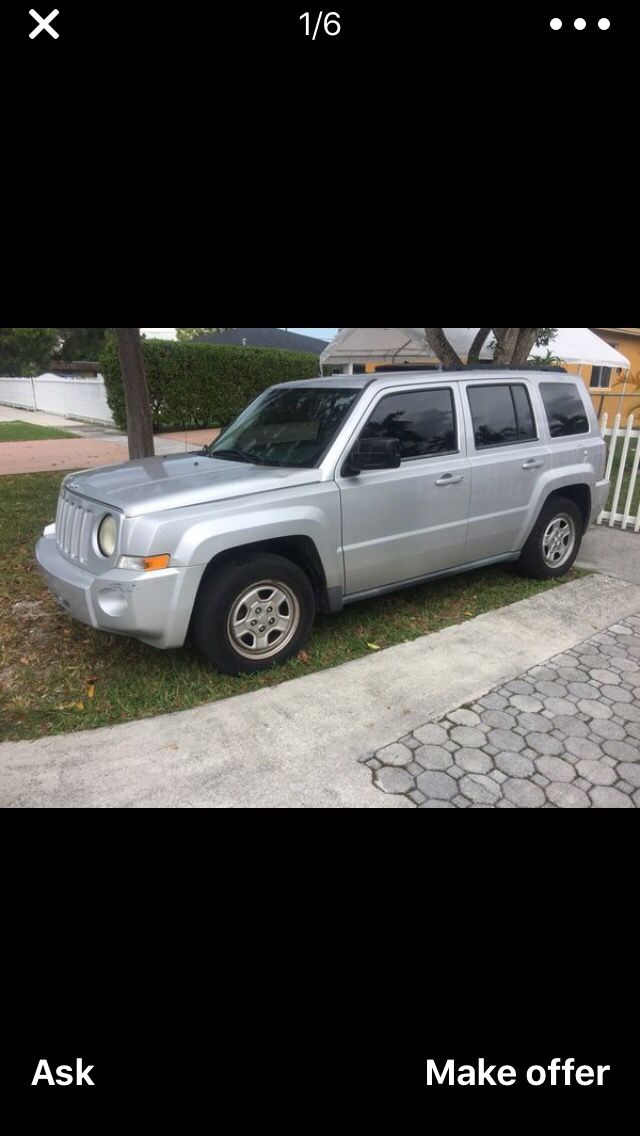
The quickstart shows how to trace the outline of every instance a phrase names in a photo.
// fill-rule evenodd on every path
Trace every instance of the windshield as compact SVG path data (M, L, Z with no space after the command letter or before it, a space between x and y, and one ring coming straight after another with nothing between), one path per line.
M360 390L311 387L282 387L269 390L246 409L218 440L206 449L208 456L228 460L272 466L313 468L319 464L349 412L362 392Z

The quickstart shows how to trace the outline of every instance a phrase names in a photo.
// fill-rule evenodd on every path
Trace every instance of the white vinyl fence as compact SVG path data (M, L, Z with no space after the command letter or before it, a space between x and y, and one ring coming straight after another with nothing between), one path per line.
M45 374L34 378L21 377L7 378L0 377L0 405L6 405L100 423L113 426L114 422L107 402L103 376L93 378L67 377Z
M621 428L621 415L617 414L611 427L608 426L608 415L604 413L601 423L602 433L609 445L606 476L612 481L612 490L606 509L602 511L598 518L598 524L608 522L610 528L619 523L625 531L631 527L636 533L640 533L640 479L638 475L640 464L640 428L634 429L634 416L630 415L625 428Z

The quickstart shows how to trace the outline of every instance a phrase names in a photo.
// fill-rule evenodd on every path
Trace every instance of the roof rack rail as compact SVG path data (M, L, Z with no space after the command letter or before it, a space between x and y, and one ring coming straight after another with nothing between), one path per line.
M567 370L564 366L556 365L545 365L543 361L537 362L529 362L522 364L497 364L490 361L481 361L471 366L464 365L451 367L442 367L441 371L459 373L465 371L520 371L524 370L539 371L567 374Z

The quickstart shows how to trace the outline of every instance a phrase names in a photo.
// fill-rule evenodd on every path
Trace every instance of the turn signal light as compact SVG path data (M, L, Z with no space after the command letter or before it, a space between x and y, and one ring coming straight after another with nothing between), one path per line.
M154 556L142 557L122 556L118 564L119 568L149 571L156 571L165 569L169 567L171 558L170 555L163 554Z
M155 571L165 569L169 567L171 557L168 555L159 555L155 556L142 558L142 566L145 571Z

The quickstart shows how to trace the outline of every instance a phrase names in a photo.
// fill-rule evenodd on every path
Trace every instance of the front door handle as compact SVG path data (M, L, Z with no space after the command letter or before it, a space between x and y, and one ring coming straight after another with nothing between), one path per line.
M522 467L525 470L532 470L541 468L545 465L544 460L540 459L531 459L524 463Z
M443 487L459 484L464 481L464 475L460 474L458 475L446 474L436 481L436 485Z

